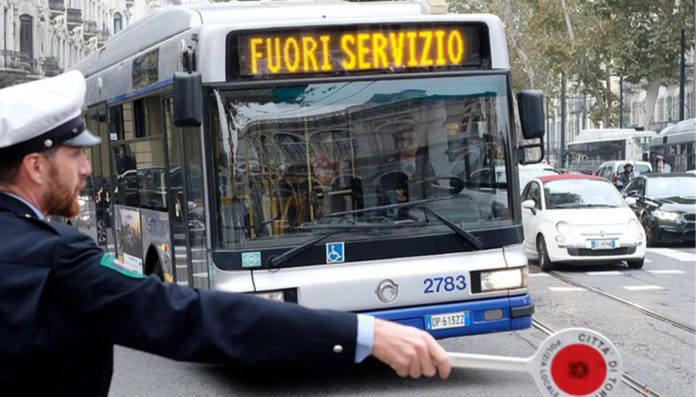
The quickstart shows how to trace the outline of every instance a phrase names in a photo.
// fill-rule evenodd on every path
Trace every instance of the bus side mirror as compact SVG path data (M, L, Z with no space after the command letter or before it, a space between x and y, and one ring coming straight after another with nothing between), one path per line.
M526 144L518 146L518 160L520 164L527 164L538 163L542 161L544 157L544 140L545 128L544 124L543 95L540 91L534 90L527 90L517 93L518 112L523 136L525 140L539 138L539 143ZM535 156L528 156L527 151L529 148L531 153L539 152L538 158L527 158Z
M196 72L191 73L181 72L175 72L173 79L174 120L175 127L198 127L202 124L203 108L202 110L203 96L202 81L200 73Z
M534 90L527 90L517 93L518 111L522 129L522 134L525 139L543 138L545 133L543 101L543 95L540 91Z

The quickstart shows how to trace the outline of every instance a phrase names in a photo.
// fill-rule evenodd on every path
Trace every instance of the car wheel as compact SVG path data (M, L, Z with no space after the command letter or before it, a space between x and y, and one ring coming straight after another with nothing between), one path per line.
M553 262L549 259L548 252L543 236L539 235L537 239L536 245L539 263L539 265L542 271L551 271L553 268Z
M643 267L644 263L644 258L639 258L641 259L632 260L628 260L627 263L628 264L629 268L635 269L639 269Z
M647 245L651 245L655 243L655 239L652 226L651 227L650 221L647 215L644 214L641 218L641 223L644 229L644 230L646 237L646 243Z

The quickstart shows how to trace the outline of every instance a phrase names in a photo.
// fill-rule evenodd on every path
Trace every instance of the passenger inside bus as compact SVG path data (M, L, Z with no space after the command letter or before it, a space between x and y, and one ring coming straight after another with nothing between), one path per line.
M398 204L432 197L432 185L435 174L433 167L428 158L425 148L420 145L420 137L414 127L395 133L395 146L399 152L394 156L388 159L385 171L378 174L379 205ZM397 219L405 219L410 218L408 208L402 208L397 211Z
M317 219L325 215L332 213L363 208L362 185L359 179L354 177L349 173L341 172L337 168L336 164L329 159L327 155L322 153L316 156L312 163L313 175L313 194L314 218Z

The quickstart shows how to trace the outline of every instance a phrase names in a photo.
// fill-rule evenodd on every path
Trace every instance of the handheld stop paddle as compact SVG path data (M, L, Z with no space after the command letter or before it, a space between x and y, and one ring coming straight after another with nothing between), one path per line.
M544 396L581 396L592 395L609 396L617 389L623 374L623 364L619 352L609 339L595 331L583 328L568 328L560 331L546 338L532 357L522 358L489 355L458 353L448 353L454 368L472 368L527 372L533 377L537 386Z

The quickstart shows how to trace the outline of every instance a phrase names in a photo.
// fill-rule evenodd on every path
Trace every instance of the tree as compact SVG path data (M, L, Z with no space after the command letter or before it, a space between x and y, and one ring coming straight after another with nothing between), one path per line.
M642 85L648 93L640 109L639 125L648 126L652 118L660 85L677 83L679 76L680 46L681 29L686 29L687 41L693 43L694 27L694 0L604 0L600 2L608 9L614 10L612 16L614 23L623 28L614 43L618 46L615 59L617 71L629 82Z

